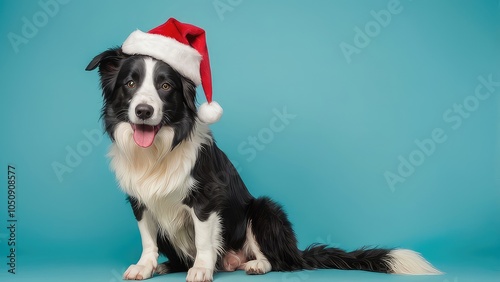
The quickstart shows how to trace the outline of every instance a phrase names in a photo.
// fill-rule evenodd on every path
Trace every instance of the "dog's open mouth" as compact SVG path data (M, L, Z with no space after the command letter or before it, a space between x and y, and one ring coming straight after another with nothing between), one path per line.
M142 124L135 124L131 123L132 128L134 132L133 135L134 140L137 145L141 147L146 148L152 145L154 141L154 139L157 133L161 127L161 125L151 126L152 125Z

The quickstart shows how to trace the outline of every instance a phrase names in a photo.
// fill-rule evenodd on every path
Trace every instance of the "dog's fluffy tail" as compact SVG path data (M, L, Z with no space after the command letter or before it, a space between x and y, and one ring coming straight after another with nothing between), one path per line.
M405 249L370 249L364 248L350 252L347 252L337 248L328 247L324 245L314 244L302 252L302 256L306 264L306 268L311 269L331 269L356 270L361 270L386 273L416 275L432 275L441 274L441 272L435 268L418 253Z

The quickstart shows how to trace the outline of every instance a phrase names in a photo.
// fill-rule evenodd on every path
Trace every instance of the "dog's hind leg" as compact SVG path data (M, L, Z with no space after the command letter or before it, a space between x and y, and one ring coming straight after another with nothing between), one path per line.
M249 274L264 274L272 270L281 271L290 271L303 269L304 263L300 250L297 247L297 241L291 225L285 213L280 206L268 198L264 197L254 200L249 209L248 218L247 236L245 246L245 251L250 259L245 265L245 271Z

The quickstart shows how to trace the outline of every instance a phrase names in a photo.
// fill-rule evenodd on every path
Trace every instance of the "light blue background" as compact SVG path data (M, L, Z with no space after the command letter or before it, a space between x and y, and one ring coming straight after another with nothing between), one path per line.
M0 228L0 280L8 281L116 281L128 265L137 261L141 251L139 234L131 211L116 183L105 156L110 143L106 136L90 148L91 152L59 180L52 167L53 162L64 164L68 151L89 144L82 131L102 130L99 120L101 101L97 72L85 72L84 68L95 55L109 47L120 45L134 29L148 30L172 17L206 29L211 59L215 99L225 108L224 117L212 128L219 145L237 166L253 195L269 195L283 204L294 224L301 248L313 242L327 243L347 249L368 245L417 249L447 275L435 277L402 277L351 271L321 271L246 277L242 272L216 275L218 281L500 281L500 168L499 87L473 111L455 131L443 117L445 112L474 93L480 75L500 82L500 4L498 0L470 1L401 0L399 12L371 38L369 44L347 60L339 46L343 42L353 45L357 27L362 29L374 19L370 12L386 9L391 0L363 1L257 1L253 0L125 1L74 1L59 5L59 10L16 52L8 37L10 32L22 36L23 16L30 21L43 10L37 1L2 1L0 5L1 107L0 115L3 125L0 143L0 211L3 227L7 218L7 164L15 165L17 172L17 275L7 274L7 229ZM407 159L418 148L414 141L430 138L435 128L441 128L448 138L403 182L391 189L384 176L385 171L397 172L400 155ZM264 135L276 112L284 109L296 116L252 157L238 149L251 136ZM184 281L184 273L152 280ZM219 3L225 3L227 10L216 12ZM198 101L206 99L199 92Z

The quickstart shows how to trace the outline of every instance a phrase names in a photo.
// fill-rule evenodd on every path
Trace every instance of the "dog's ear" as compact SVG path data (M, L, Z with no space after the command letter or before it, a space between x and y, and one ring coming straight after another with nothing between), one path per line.
M112 64L117 61L120 57L123 57L123 53L122 53L120 48L113 48L105 51L94 57L90 63L88 65L85 70L89 71L93 70L99 66L103 66L107 64Z
M196 96L196 87L194 83L190 80L182 76L182 89L185 102L185 103L192 112L196 113L197 111L195 104Z
M93 70L99 66L99 72L101 79L101 86L104 95L110 95L113 91L118 73L123 59L127 57L121 50L119 47L107 50L96 56L89 64L86 69L88 71Z
M195 105L196 93L196 86L193 81L181 75L182 90L183 98L183 103L187 108L186 115L174 126L174 130L175 134L173 139L171 149L175 148L175 147L189 136L195 123L195 119L197 114L197 110Z

